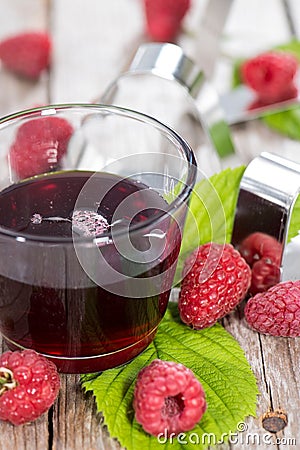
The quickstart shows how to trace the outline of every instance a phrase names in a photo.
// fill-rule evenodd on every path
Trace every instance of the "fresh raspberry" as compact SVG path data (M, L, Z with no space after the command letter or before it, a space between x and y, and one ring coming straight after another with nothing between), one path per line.
M55 341L61 346L67 343L67 318L66 309L63 303L63 299L60 298L56 290L51 288L40 288L36 287L32 291L30 298L30 307L28 319L28 325L31 342L35 341L34 348L38 351L47 353L47 350L51 345L53 349Z
M200 329L214 325L218 319L223 317L235 308L237 304L243 300L249 288L251 280L251 272L250 268L238 251L234 249L232 245L228 244L223 245L214 243L209 243L199 247L186 259L184 270L184 277L179 298L179 309L181 320L196 329Z
M262 258L254 264L252 268L252 272L251 285L249 290L253 295L257 293L265 291L276 284L280 281L280 274L281 276L280 266L271 261L269 258Z
M250 298L245 308L245 317L249 325L255 330L261 333L277 336L293 337L300 336L300 280L296 281L290 281L282 282L272 287L267 291L263 293L257 293L254 297Z
M32 421L36 419L50 408L57 397L60 386L60 379L55 365L44 357L32 350L14 351L10 351L3 353L0 358L0 420L8 421L15 425L23 424Z
M180 29L182 21L184 17L189 9L191 4L191 0L144 0L144 6L146 21L146 31L148 35L152 40L162 42L173 42L175 39Z
M87 236L92 236L94 237L100 235L109 229L109 224L107 219L100 214L95 211L89 210L74 210L72 216L72 223L73 231L80 235Z
M51 41L49 35L44 32L27 32L18 34L3 40L0 43L0 58L3 64L6 68L20 76L32 79L37 79L44 70L49 66L51 50Z
M159 360L153 360L151 364L141 370L138 375L135 387L133 404L135 411L136 420L141 424L145 431L157 437L161 433L165 433L169 436L172 433L178 434L191 429L200 421L206 409L205 393L201 384L197 379L192 371L183 365L178 363Z
M282 244L277 241L274 237L261 232L256 232L249 235L241 244L239 250L242 255L250 266L252 270L252 277L250 291L253 294L265 291L270 287L279 282L280 278L280 268L282 252Z
M69 140L73 132L73 128L65 118L50 116L30 120L22 124L18 129L13 143L9 152L9 158L11 166L20 178L26 178L38 174L51 171L57 169L59 162L66 152Z
M297 92L294 82L294 77L297 71L298 65L297 59L291 54L277 51L278 52L266 52L244 62L241 67L241 75L243 82L257 93L259 102L264 105L279 101L289 100L287 99L294 97Z

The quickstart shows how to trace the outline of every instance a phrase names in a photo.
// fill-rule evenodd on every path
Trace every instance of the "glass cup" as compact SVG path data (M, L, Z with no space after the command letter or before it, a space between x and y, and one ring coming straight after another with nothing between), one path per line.
M42 107L16 113L0 119L0 294L0 330L10 349L31 348L51 359L63 373L83 373L101 371L126 363L146 348L152 340L166 309L174 277L189 198L196 176L196 164L191 148L177 133L153 118L127 109L102 105L73 105L68 104Z

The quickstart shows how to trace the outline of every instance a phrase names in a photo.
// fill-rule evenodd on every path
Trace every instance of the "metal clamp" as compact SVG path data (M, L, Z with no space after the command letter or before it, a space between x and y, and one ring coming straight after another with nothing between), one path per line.
M271 252L274 256L276 248L276 261L271 261L278 265L278 275L273 280L272 284L274 284L282 279L283 265L283 257L287 240L288 230L292 211L300 190L300 164L291 161L273 154L267 153L262 153L261 155L252 160L246 169L241 180L232 235L232 244L238 249L243 251L243 246L249 236L254 236L255 233L261 233L274 239L274 244Z
M129 76L145 74L153 75L168 80L175 81L187 91L194 104L196 113L196 119L200 122L210 141L220 158L235 154L235 150L231 137L229 128L224 118L223 112L220 106L218 94L215 90L206 80L203 70L196 65L192 60L185 55L180 47L174 44L148 43L140 46L137 51L128 69L117 77L108 87L103 94L97 101L103 103L113 103L116 92L118 88L118 83L121 78Z

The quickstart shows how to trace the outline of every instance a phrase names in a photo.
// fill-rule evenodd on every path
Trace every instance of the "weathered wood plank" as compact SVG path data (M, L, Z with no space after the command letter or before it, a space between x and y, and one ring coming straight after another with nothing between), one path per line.
M102 416L97 412L94 400L92 396L84 393L80 385L79 376L71 375L61 375L62 385L62 390L57 402L54 406L53 419L53 450L68 449L76 450L85 449L101 449L116 450L120 447L112 440L110 440L107 431L102 426Z
M252 419L247 420L247 428L246 432L241 434L241 442L249 436L249 440L255 434L259 435L258 439L260 444L259 448L270 448L270 442L275 442L274 439L290 439L291 445L293 440L300 442L300 436L299 421L297 417L297 413L300 404L299 385L299 380L298 376L295 372L295 368L299 366L299 355L296 350L299 344L297 339L280 338L261 335L249 329L243 316L243 311L240 307L236 312L228 316L224 321L224 326L237 340L243 349L256 377L260 394L258 398L257 407L257 417ZM288 416L288 424L283 431L273 436L262 427L261 418L269 409L274 410L281 409L285 410ZM245 447L242 446L238 448L249 448L245 442ZM278 448L285 448L284 444L283 446Z

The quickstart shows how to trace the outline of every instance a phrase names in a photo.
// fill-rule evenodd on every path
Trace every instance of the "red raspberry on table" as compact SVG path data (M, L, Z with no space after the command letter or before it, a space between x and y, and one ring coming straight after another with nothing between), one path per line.
M6 38L0 42L0 59L2 63L6 68L20 76L32 79L37 79L41 74L50 64L51 46L51 40L48 34L44 32L26 32Z
M155 41L166 42L170 42L174 41L180 29L184 17L189 9L191 4L191 0L144 0L144 6L146 21L146 32L151 39Z
M297 95L297 90L294 84L294 78L298 68L298 60L291 54L278 51L274 52L266 52L244 62L241 67L241 75L243 82L256 92L258 96L258 104L264 105L279 101L287 100Z
M242 242L239 249L240 252L252 269L252 277L250 289L251 293L254 294L265 291L270 287L279 282L280 278L280 268L282 252L282 244L277 241L274 237L261 232L256 232L251 234L246 238Z
M65 118L49 116L30 120L22 124L18 129L14 141L9 150L9 160L12 168L20 178L26 178L34 175L51 171L57 169L58 163L66 152L68 143L73 131L71 124Z
M172 433L178 434L185 431L191 430L201 419L206 409L205 393L201 384L197 379L192 371L183 365L178 363L159 360L154 360L151 364L141 370L138 375L135 387L133 404L135 411L136 420L142 425L145 431L157 437L161 433L165 433L169 436Z
M263 292L280 281L281 272L280 270L280 266L271 261L269 258L262 258L254 264L252 268L252 272L251 285L249 290L253 295L259 292Z
M33 421L50 408L54 402L58 394L60 386L60 379L55 365L44 357L32 350L14 351L10 351L3 353L0 357L0 419L18 425Z
M179 299L179 309L181 320L196 329L200 329L212 326L221 318L233 310L244 298L250 285L251 279L251 272L250 268L238 251L234 249L232 245L228 244L223 245L214 243L208 243L201 246L193 252L187 259L185 263L184 272L185 276L182 283Z
M253 329L261 333L275 336L294 337L300 336L300 281L286 281L278 284L272 287L267 291L263 293L257 293L254 297L250 298L245 308L245 317L247 322Z

